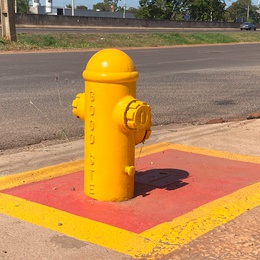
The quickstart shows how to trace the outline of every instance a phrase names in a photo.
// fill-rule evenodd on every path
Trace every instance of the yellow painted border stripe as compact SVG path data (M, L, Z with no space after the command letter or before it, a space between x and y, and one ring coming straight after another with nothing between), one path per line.
M239 190L231 194L204 205L194 210L167 223L163 223L140 234L137 234L102 223L87 219L68 213L6 194L0 193L0 213L8 215L76 238L81 240L90 242L118 251L136 258L154 259L155 256L170 253L185 244L208 232L218 226L224 224L250 209L260 205L260 182ZM0 189L6 189L28 183L40 181L82 170L83 168L83 161L78 161L47 167L38 170L7 176L0 178ZM260 158L256 156L249 156L195 147L177 144L161 143L143 147L136 149L136 157L141 157L167 149L172 149L215 157L259 164Z
M180 144L175 144L164 142L153 145L147 146L146 146L136 149L136 155L140 157L148 155L152 153L159 152L167 149L171 149L198 154L203 155L209 156L226 159L239 161L242 162L246 162L260 164L260 156L255 156L239 154L222 151L210 149L191 146L184 145Z
M64 234L81 240L90 242L129 255L138 259L154 259L155 256L167 254L188 243L200 236L221 225L226 223L250 209L260 205L260 183L256 183L200 207L169 222L163 223L140 234L136 234L131 232L102 223L84 218L65 212L6 194L0 193L0 212L7 215L38 225Z
M260 182L239 190L233 193L206 204L190 212L172 220L172 221L163 223L157 226L143 232L142 235L150 239L156 240L157 248L160 248L160 254L167 254L188 243L211 230L232 220L248 210L252 209L260 205Z
M65 212L46 206L25 200L11 195L0 193L0 212L7 215L44 227L81 240L86 241L112 249L132 256L141 254L145 245L151 250L155 246L152 242L145 243L149 239L134 233L99 222L94 221L86 218L81 217Z
M30 183L37 182L45 180L64 175L73 173L79 171L83 170L83 160L77 160L79 161L75 161L67 163L59 164L54 166L50 166L39 169L21 173L5 176L1 177L0 180L0 190L12 188L18 186Z

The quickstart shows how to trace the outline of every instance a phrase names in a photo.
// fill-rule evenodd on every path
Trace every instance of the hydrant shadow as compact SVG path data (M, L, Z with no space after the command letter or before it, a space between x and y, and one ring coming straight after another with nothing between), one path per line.
M189 183L187 183L182 180L186 178L190 175L187 171L176 169L164 168L166 169L151 169L144 171L137 171L135 175L135 192L134 197L141 196L145 197L149 195L151 191L158 188L167 190L171 191L185 186Z

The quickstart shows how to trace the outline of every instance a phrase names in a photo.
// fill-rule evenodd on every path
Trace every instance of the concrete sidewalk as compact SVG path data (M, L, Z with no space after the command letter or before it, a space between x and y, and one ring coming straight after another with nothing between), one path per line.
M87 242L76 239L45 228L0 214L0 259L69 259L73 257L77 259L133 259L130 256ZM164 143L164 148L172 144L178 144L200 148L204 148L230 153L230 159L240 155L244 158L249 157L259 163L260 149L260 118L246 121L217 124L187 126L181 125L158 126L154 128L150 139L137 147L136 157L140 158L145 147L156 144ZM201 259L260 259L260 239L259 218L260 208L259 206L244 213L227 223L213 229L171 253L164 254L159 258L152 257L150 259ZM67 143L39 148L32 148L27 151L11 154L1 155L0 160L0 176L8 176L18 173L35 170L48 166L71 162L78 160L82 164L83 156L83 139ZM260 182L260 171L258 180ZM260 204L260 197L258 203Z
M138 147L140 147L162 142L174 143L199 147L247 155L260 156L260 119L253 119L244 121L223 123L219 124L195 125L170 125L153 127L152 134L150 138L144 144L140 144ZM0 156L0 176L33 170L52 165L77 160L83 160L84 143L83 139L66 143L49 146L39 145L35 148L34 146L28 148L28 150L13 154L9 154Z

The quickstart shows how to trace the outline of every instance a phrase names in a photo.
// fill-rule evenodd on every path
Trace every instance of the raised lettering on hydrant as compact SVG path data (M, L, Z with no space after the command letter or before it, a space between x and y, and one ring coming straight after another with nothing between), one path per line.
M78 94L72 103L73 109L73 114L81 119L85 122L84 153L84 191L86 195L97 200L106 201L121 201L130 199L134 196L135 154L135 145L149 138L151 131L151 115L150 108L146 103L136 99L136 83L138 74L132 61L128 55L123 52L116 49L105 49L94 54L87 64L83 77L85 81L85 93Z

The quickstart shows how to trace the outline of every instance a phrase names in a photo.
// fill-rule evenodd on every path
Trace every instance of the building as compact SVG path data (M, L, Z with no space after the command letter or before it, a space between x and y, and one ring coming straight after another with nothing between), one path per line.
M33 0L33 4L30 8L30 12L34 14L39 14L56 15L77 16L90 17L119 18L135 18L133 13L129 13L117 12L108 12L92 10L74 9L74 15L71 8L57 7L53 7L52 0L46 0L45 5L46 6L42 6L40 0Z

